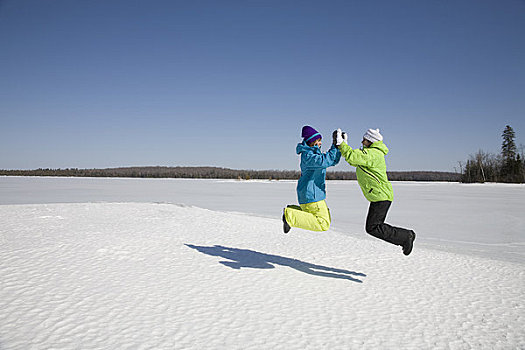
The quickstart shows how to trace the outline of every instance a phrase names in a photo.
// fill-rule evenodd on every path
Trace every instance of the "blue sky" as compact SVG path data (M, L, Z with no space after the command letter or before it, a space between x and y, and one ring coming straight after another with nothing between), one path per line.
M0 0L0 169L67 168L98 168L122 166L217 166L241 169L298 169L298 157L294 151L303 125L311 125L325 135L323 149L328 149L333 129L340 127L349 133L351 146L358 147L366 128L380 128L390 152L386 159L390 170L451 170L478 150L499 153L502 132L507 123L515 129L517 145L525 144L525 0L396 1L228 1ZM347 164L341 163L333 170L354 170Z

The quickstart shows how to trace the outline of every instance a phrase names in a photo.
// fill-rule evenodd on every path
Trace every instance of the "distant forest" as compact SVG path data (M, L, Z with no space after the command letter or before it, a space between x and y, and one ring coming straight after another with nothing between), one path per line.
M254 179L277 180L297 180L300 176L300 171L274 170L239 170L216 167L131 167L96 169L78 169L74 168L60 169L11 170L0 170L0 176L52 176L75 177L112 177L135 178L180 178L203 179L230 179L247 180ZM418 171L394 171L388 173L389 180L394 181L434 181L459 182L462 174L450 172ZM356 180L356 176L355 172L338 171L327 171L327 180Z
M507 125L503 131L502 138L501 154L496 154L488 153L480 150L475 154L470 156L466 162L459 162L461 177L461 182L468 183L502 182L507 183L525 183L525 147L522 145L516 147L515 140L515 132L511 126Z
M492 154L480 150L475 154L470 156L466 162L459 161L459 171L453 172L419 171L388 171L388 178L392 181L430 181L476 183L492 182L525 183L525 149L524 145L516 146L515 141L515 133L512 127L507 125L502 134L503 141L500 154ZM73 177L111 177L134 178L180 178L203 179L229 179L248 180L253 179L276 180L297 180L300 176L300 171L282 170L240 170L217 167L180 167L149 166L145 167L129 167L98 169L79 169L75 168L57 169L13 170L0 170L0 176L50 176ZM356 173L349 171L327 171L327 180L356 180Z

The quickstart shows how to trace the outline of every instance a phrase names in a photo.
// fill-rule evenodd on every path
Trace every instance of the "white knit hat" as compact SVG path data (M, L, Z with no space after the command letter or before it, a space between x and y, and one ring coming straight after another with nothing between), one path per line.
M381 141L383 140L383 136L380 134L379 129L368 129L366 133L363 136L363 138L373 143L377 141Z

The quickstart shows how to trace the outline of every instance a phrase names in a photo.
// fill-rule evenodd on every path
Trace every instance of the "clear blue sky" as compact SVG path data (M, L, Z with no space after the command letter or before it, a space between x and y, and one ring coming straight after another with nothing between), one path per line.
M515 129L517 146L525 143L525 0L328 1L277 1L39 0L0 0L0 169L67 168L93 168L152 165L173 166L209 165L241 169L298 169L298 158L294 151L303 125L310 124L323 134L325 151L331 142L331 133L337 126L349 132L351 146L358 147L366 128L380 128L390 152L386 159L390 170L451 170L479 149L493 153L500 152L502 131L508 123ZM333 170L354 170L348 164L342 163Z

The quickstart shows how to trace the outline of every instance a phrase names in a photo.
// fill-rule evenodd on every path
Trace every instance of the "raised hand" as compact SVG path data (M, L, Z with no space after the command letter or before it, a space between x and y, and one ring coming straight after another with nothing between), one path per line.
M333 140L333 144L336 145L337 135L337 131L340 130L339 128L338 130L334 130L332 136Z
M335 133L332 135L336 136L334 138L334 143L338 148L344 140L342 134L342 132L340 128L333 132Z
M346 132L342 132L342 137L344 142L348 144L348 134Z

